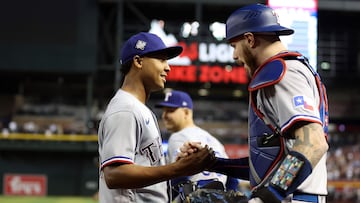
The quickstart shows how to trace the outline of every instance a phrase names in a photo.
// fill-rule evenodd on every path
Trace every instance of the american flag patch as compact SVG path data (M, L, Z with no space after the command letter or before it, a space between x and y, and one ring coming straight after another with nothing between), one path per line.
M303 107L304 109L313 110L314 110L313 106L311 105L307 102L306 101L304 97L305 96L295 96L293 100L295 108L299 107Z

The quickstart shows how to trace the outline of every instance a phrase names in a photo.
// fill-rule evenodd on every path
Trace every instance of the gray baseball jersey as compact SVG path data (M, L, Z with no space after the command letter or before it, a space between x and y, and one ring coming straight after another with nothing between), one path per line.
M172 134L171 135L168 141L168 153L167 160L171 163L176 161L176 157L179 151L179 149L185 142L190 141L200 142L204 147L206 144L213 149L217 157L228 158L227 154L226 154L224 146L214 137L206 131L198 127L189 127L182 130ZM217 173L204 171L189 177L189 180L194 181L215 179L221 181L225 187L227 176Z
M159 166L165 164L165 158L162 147L162 141L161 136L156 118L151 110L132 95L120 89L110 102L100 123L98 132L100 165L99 186L99 197L100 203L116 203L131 202L138 203L153 202L160 203L169 202L168 182L163 182L142 188L132 189L109 189L105 182L102 168L113 163L134 164L145 166Z
M264 113L273 126L277 126L284 132L295 123L299 121L306 121L318 123L322 123L319 111L320 100L319 93L315 79L310 70L298 60L286 60L286 65L287 69L284 76L279 83L269 87L261 89L258 93L257 98L258 109ZM298 189L304 192L314 194L327 195L327 180L326 155L324 155L321 160L316 166L309 177L300 185ZM286 144L289 149L292 148L294 140L288 139Z

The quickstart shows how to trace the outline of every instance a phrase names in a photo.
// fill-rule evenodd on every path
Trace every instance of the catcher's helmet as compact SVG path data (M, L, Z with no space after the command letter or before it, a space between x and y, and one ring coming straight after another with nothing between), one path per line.
M226 40L230 40L247 32L260 33L258 32L264 33L271 32L277 35L290 35L294 33L294 30L281 26L278 21L278 17L273 9L269 7L262 4L253 4L241 8L233 12L228 18L226 22Z

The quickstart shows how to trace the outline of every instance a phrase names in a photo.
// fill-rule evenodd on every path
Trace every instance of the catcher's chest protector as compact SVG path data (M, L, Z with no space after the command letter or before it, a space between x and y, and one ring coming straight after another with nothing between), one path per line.
M262 113L257 108L257 100L256 102L257 91L262 88L268 86L275 84L282 79L281 77L285 71L285 65L279 60L273 60L265 65L254 76L249 86L250 97L249 118L249 145L250 153L249 151L250 177L250 183L252 187L259 185L271 172L272 170L285 154L284 152L285 148L284 141L276 127L270 124L270 123Z

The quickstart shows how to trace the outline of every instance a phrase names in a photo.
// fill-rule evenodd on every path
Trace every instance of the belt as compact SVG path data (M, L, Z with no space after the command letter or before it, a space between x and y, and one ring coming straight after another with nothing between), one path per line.
M292 199L294 200L308 202L314 203L318 203L319 201L319 195L315 194L311 194L299 192L294 192L293 195Z

